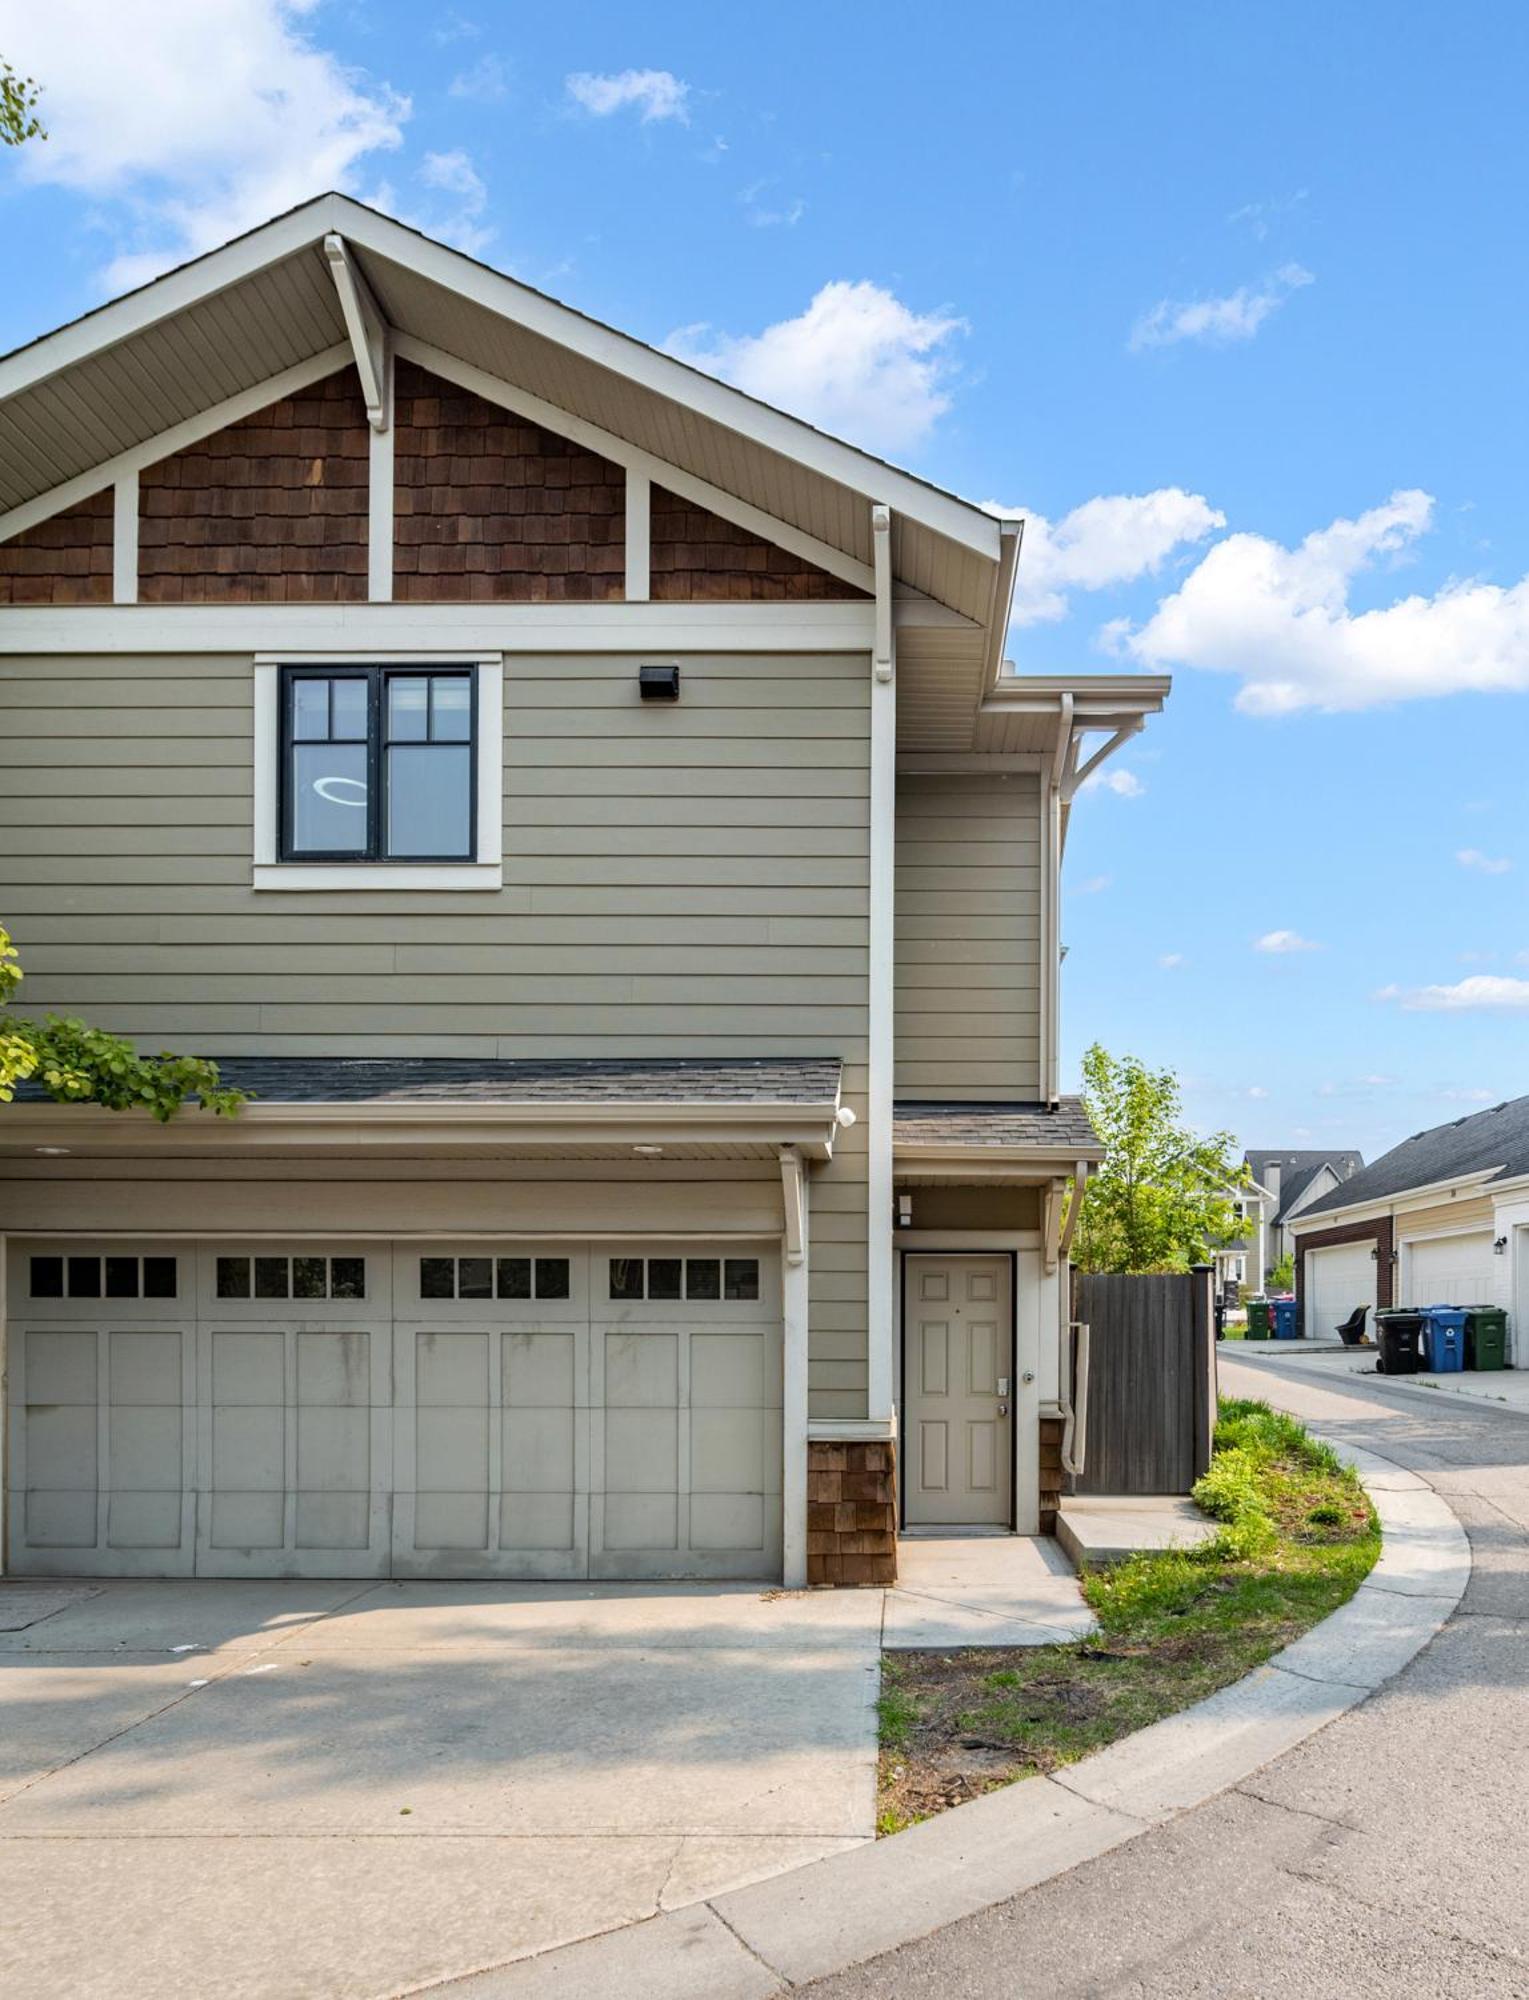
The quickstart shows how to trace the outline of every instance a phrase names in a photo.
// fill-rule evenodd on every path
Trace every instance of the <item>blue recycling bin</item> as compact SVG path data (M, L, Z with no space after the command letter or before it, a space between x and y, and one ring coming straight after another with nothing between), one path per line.
M1465 1310L1443 1305L1432 1305L1421 1309L1424 1320L1424 1345L1428 1368L1433 1372L1461 1372L1465 1365L1465 1332L1468 1315Z
M1298 1302L1293 1298L1275 1300L1273 1305L1275 1339L1295 1339L1300 1337L1299 1311Z

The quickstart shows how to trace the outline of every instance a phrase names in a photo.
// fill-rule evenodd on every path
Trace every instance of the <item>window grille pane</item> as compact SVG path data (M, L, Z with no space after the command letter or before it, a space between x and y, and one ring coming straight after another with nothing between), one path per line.
M537 1299L566 1299L570 1297L569 1262L566 1258L539 1259L535 1259L535 1290Z
M656 1258L648 1260L647 1273L648 1297L653 1300L679 1300L682 1296L682 1261L677 1258Z
M70 1298L99 1298L101 1294L101 1260L97 1257L78 1257L72 1256L67 1259L68 1287Z
M108 1256L105 1260L105 1296L109 1298L135 1298L139 1296L139 1269L138 1258L131 1256Z
M387 750L388 852L392 858L471 858L471 752L469 746L404 745Z
M725 1277L724 1296L730 1300L757 1300L759 1296L759 1267L757 1259L729 1259L725 1263Z
M329 697L330 683L327 679L300 677L291 681L291 733L294 740L326 740L329 734Z
M295 1298L307 1300L324 1299L327 1295L327 1260L322 1257L294 1257L292 1264L292 1294Z
M367 844L367 751L364 743L312 745L299 742L292 747L292 838L295 851L302 853L343 853L363 851Z
M422 1299L452 1299L455 1295L455 1261L448 1257L425 1257L420 1259L420 1294Z
M639 1258L611 1258L609 1262L610 1296L613 1301L641 1300L644 1296L644 1279L643 1260Z
M362 677L346 677L332 682L332 718L330 734L334 740L365 742L368 731L368 682Z
M464 1257L458 1261L457 1296L461 1299L485 1300L493 1297L493 1262L488 1257Z
M721 1270L720 1261L715 1259L687 1259L686 1294L688 1300L718 1300L721 1294L720 1286Z
M289 1298L290 1288L288 1260L284 1257L255 1257L255 1298L263 1300Z
M392 676L388 682L388 738L394 741L424 741L428 734L428 707L429 683L424 676Z
M434 676L432 687L431 718L431 738L436 741L469 741L471 734L471 680L464 676Z
M530 1299L532 1295L531 1260L527 1257L498 1258L497 1265L497 1296L501 1299Z
M31 1298L61 1298L64 1294L64 1270L62 1256L33 1256L30 1260L29 1284Z
M251 1295L251 1268L250 1259L246 1257L219 1257L216 1261L216 1296L220 1299L248 1299Z
M359 1300L365 1298L365 1258L337 1257L330 1262L330 1297L339 1300Z
M142 1273L142 1296L148 1299L174 1299L177 1295L177 1260L173 1257L147 1257L143 1260Z

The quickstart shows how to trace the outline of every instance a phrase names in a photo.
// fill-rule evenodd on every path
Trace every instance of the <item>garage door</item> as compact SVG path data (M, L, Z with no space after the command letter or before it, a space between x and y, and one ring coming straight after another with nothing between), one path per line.
M1376 1264L1371 1243L1366 1242L1315 1249L1305 1253L1304 1294L1305 1304L1304 1331L1307 1338L1331 1340L1337 1328L1360 1304L1368 1307L1373 1316L1376 1300ZM1374 1332L1367 1320L1367 1331Z
M464 1244L13 1245L11 1257L11 1563L22 1574L569 1578L778 1575L781 1561L781 1339L777 1253L767 1246Z
M1445 1304L1465 1305L1489 1302L1494 1296L1495 1276L1491 1229L1408 1242L1404 1240L1400 1246L1403 1302L1410 1305Z

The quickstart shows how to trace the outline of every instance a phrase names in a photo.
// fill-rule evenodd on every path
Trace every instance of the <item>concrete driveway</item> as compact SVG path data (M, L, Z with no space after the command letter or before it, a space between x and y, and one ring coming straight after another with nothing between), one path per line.
M743 1586L131 1582L0 1586L0 1789L0 1990L46 2000L216 1992L223 2000L392 1995L640 1918L863 1841L874 1832L874 1713L883 1593L787 1594Z

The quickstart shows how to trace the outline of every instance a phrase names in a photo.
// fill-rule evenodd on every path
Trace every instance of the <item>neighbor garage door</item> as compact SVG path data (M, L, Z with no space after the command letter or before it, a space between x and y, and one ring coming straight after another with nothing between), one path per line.
M1376 1300L1376 1263L1371 1242L1316 1248L1305 1253L1304 1292L1304 1334L1311 1339L1332 1339L1339 1324L1347 1320L1357 1307L1365 1305L1373 1316ZM1367 1331L1374 1332L1367 1319Z
M1490 1229L1407 1242L1401 1244L1403 1302L1410 1305L1445 1304L1467 1305L1489 1302L1494 1296L1495 1277L1492 1233Z
M463 1244L12 1245L11 1258L11 1563L19 1574L537 1577L776 1576L781 1562L781 1337L777 1253L767 1246Z

